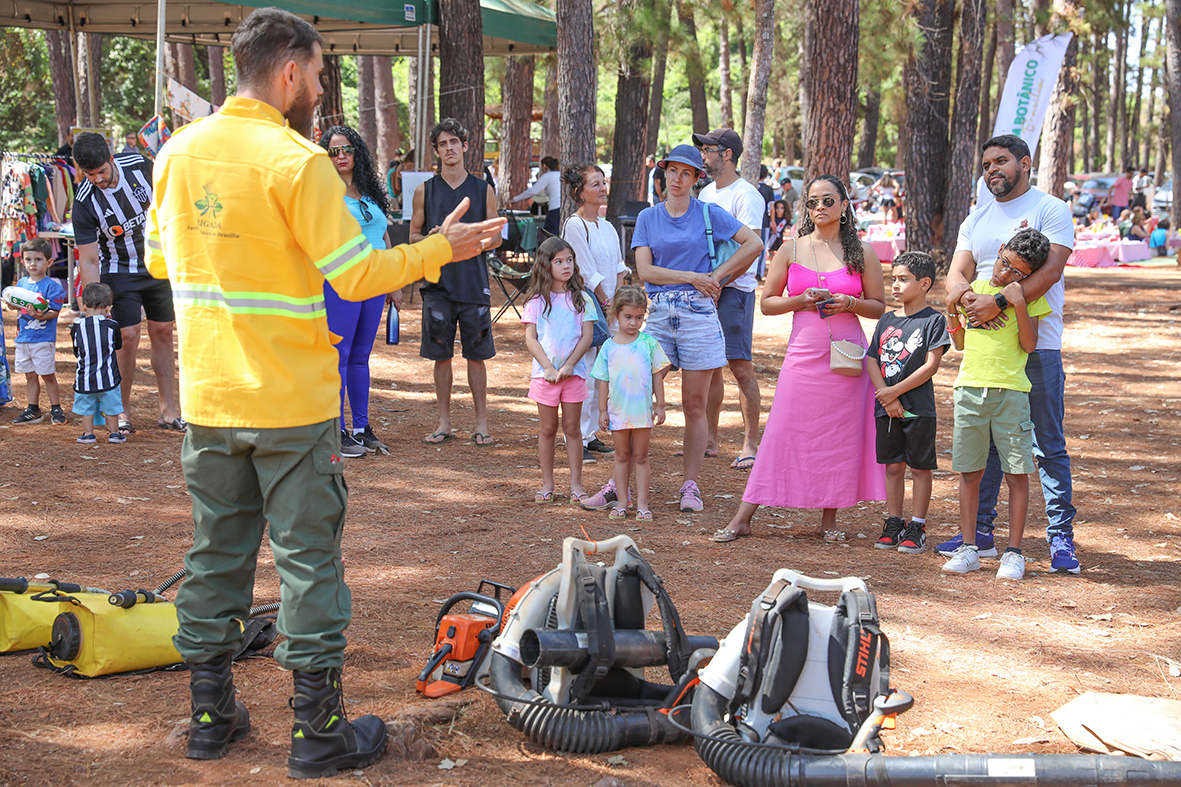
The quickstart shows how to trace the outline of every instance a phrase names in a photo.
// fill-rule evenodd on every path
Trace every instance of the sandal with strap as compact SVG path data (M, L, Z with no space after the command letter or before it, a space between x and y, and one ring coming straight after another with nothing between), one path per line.
M627 512L626 509L617 507L612 507L608 517L609 520L622 520L626 519Z
M653 521L653 515L651 511L643 509L638 509L635 517L636 521Z
M534 502L539 504L544 503L551 503L553 500L553 491L537 491L535 493Z

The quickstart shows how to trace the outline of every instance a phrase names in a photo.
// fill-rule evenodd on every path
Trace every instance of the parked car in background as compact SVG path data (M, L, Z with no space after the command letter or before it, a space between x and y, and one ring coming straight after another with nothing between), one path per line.
M1167 215L1171 212L1173 201L1173 185L1172 178L1167 178L1160 186L1156 188L1152 204L1152 213L1158 216Z
M804 186L804 170L800 167L790 166L785 168L787 176L790 178L791 184L796 190L796 191L802 195ZM776 198L782 197L783 191L781 187L776 190Z
M878 178L869 172L863 171L855 171L850 173L849 178L849 192L850 196L855 203L861 203L871 198L872 187Z
M1108 193L1118 176L1112 173L1090 173L1075 178L1075 182L1080 184L1079 188L1082 194L1093 194L1104 213L1110 214L1110 206L1108 202Z

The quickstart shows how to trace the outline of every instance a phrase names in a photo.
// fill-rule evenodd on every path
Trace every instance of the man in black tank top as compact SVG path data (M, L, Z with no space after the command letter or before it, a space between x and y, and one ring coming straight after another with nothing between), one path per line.
M434 379L439 417L438 428L423 440L429 444L440 444L453 436L450 405L453 378L452 363L456 330L458 324L463 357L467 360L469 386L474 399L475 423L471 441L480 446L493 444L487 422L487 377L485 361L494 356L488 273L483 253L471 259L453 262L444 268L438 283L422 285L422 332L420 356L434 361ZM445 217L465 198L471 203L461 221L475 223L497 214L495 191L486 181L467 172L464 165L464 154L467 149L467 130L454 119L447 118L430 131L431 144L440 162L440 172L414 191L410 233L412 243L436 232ZM498 238L486 246L485 251L500 246Z

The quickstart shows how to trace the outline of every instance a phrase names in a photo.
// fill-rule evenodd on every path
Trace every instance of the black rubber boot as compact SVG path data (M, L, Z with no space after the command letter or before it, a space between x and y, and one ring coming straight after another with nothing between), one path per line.
M246 736L250 729L249 713L243 704L236 700L232 677L231 655L227 653L208 662L200 663L190 663L191 716L186 754L188 758L208 760L221 758L226 754L230 742L239 740Z
M292 733L292 742L288 774L290 778L302 779L335 776L339 770L363 768L375 762L385 750L387 743L386 724L377 716L365 715L350 723L343 708L339 667L313 672L294 670L294 697L291 702L295 717Z

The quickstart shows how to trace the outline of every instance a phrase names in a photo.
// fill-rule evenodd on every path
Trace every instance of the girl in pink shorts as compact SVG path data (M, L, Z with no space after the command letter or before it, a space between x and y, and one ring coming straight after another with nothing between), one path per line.
M526 329L526 344L533 358L529 398L537 402L540 421L538 446L543 485L535 494L535 503L552 502L554 494L554 458L560 406L562 430L565 436L570 473L571 503L576 504L586 497L581 482L583 448L580 421L582 404L587 394L587 364L583 357L592 343L592 327L598 315L593 300L587 297L584 283L576 265L573 248L559 237L550 237L537 250L521 319Z

